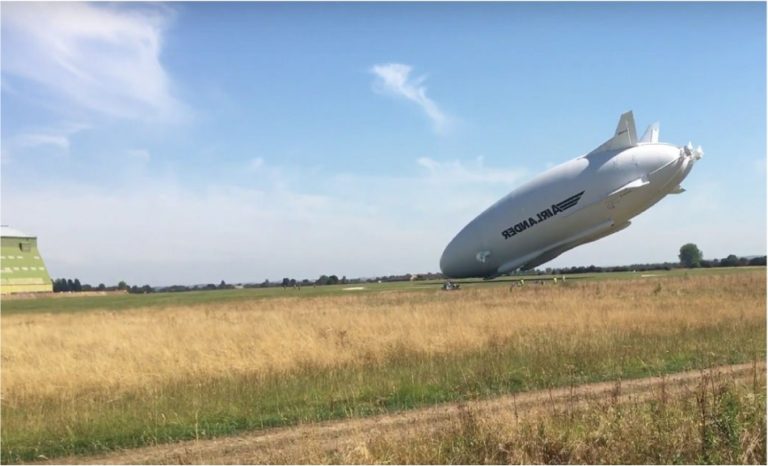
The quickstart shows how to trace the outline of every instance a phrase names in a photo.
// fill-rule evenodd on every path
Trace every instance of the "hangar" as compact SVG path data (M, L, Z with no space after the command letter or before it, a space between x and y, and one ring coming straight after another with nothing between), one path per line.
M15 229L2 226L0 230L0 239L1 243L0 254L0 294L39 292L52 292L52 283L46 267L37 246L37 238L23 233Z

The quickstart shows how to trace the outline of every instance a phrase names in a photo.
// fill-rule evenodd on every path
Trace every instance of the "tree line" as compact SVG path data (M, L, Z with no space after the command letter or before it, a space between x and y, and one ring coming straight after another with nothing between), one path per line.
M212 283L201 285L175 285L164 287L152 287L146 284L142 286L129 286L124 280L113 286L106 286L102 282L96 286L81 283L79 279L60 278L52 280L54 292L119 291L137 294L145 293L164 292L204 291L243 288L270 288L274 287L291 288L318 286L409 281L440 280L445 278L441 273L425 273L423 274L407 274L348 279L345 275L340 278L336 275L322 275L315 280L305 279L299 280L287 277L274 283L267 279L260 283L228 284L223 280L217 285ZM679 262L670 262L626 265L622 266L580 266L531 270L517 273L519 275L560 275L590 273L667 270L681 267L698 268L754 266L766 266L766 256L758 256L749 258L741 257L732 254L720 259L704 260L702 251L693 242L680 247Z
M116 286L107 286L103 283L93 286L89 284L82 284L78 278L72 279L58 278L52 281L53 292L80 292L103 291L125 291L131 293L147 293L156 291L151 286L147 285L140 287L135 285L130 287L126 282L120 281Z

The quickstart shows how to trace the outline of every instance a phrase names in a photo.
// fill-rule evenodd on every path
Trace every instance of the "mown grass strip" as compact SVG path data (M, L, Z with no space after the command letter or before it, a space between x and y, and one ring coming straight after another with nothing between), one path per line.
M442 281L415 281L411 282L365 283L350 285L314 286L305 286L300 289L275 287L226 290L155 293L147 294L114 294L103 296L52 296L29 299L3 299L0 308L2 315L54 313L73 313L97 310L117 311L149 307L174 307L232 303L262 299L292 297L305 298L340 295L377 293L395 291L434 291L440 288ZM567 275L567 280L629 280L642 278L642 275L653 275L653 279L659 279L690 276L694 277L748 273L765 273L765 267L738 267L736 268L690 269L677 269L669 271L652 271L647 273L633 272L621 272ZM458 281L465 288L495 286L508 286L521 280L552 280L552 276L545 275L534 277L503 277L490 281L471 279ZM344 288L363 286L363 290L345 291Z

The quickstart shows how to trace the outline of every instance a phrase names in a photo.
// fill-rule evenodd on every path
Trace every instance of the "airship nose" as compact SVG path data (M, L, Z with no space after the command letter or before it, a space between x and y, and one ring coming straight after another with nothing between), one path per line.
M455 244L456 238L453 239L446 247L441 256L440 261L440 267L442 274L448 277L456 277L457 267L459 262Z
M467 233L467 228L465 228L447 245L440 259L440 267L441 271L445 276L453 278L461 278L471 275L473 271L469 270L473 264L472 258L473 250L471 241L472 235Z

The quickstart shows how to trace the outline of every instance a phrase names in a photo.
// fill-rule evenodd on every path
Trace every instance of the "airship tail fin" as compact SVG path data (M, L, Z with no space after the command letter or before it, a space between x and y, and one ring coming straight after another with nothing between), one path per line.
M641 138L639 142L644 143L658 143L659 139L659 122L655 122L647 128L644 134Z
M632 110L621 115L616 131L613 137L591 152L593 153L611 150L619 150L631 147L637 145L636 129Z

